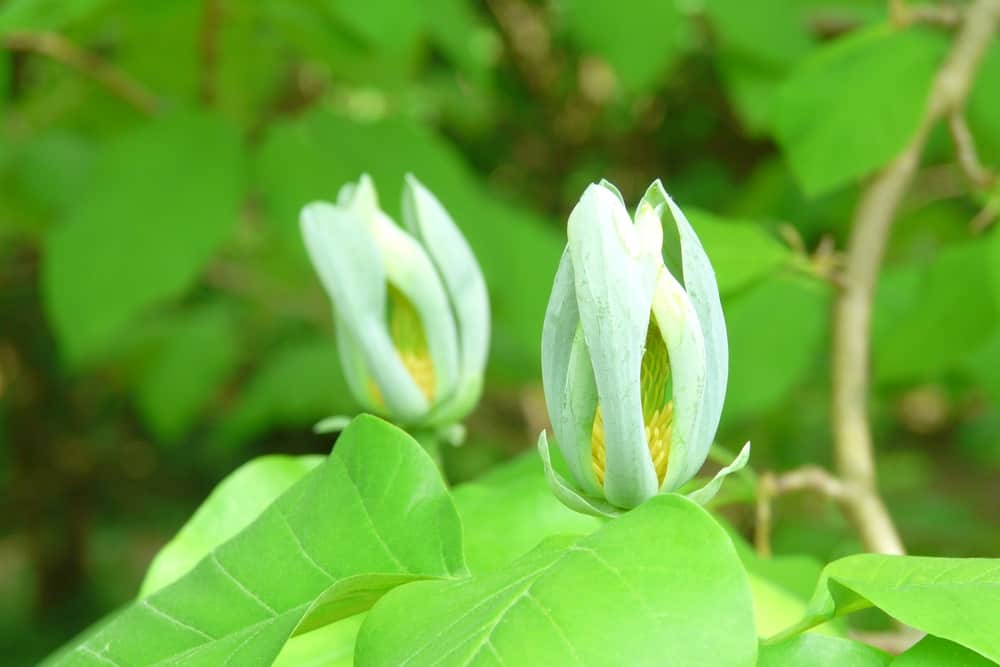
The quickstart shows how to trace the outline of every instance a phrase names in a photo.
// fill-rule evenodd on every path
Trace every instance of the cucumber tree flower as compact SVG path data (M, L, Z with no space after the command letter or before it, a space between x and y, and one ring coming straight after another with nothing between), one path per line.
M540 434L539 447L552 490L566 504L577 511L610 516L632 508L656 494L675 491L695 475L707 457L719 423L728 375L728 343L716 279L710 262L694 230L658 180L649 187L631 218L616 187L604 181L588 186L568 221L568 244L557 271L543 327L542 352L544 394L558 445L573 481L568 481L552 468L545 431ZM736 461L693 497L703 503L716 492L724 475L743 466L749 453L746 446Z
M489 306L485 281L469 245L438 199L412 175L405 176L401 228L379 207L375 187L369 175L362 175L358 182L345 185L339 192L336 204L317 202L306 205L301 214L301 228L308 254L332 302L338 350L349 389L364 409L412 427L447 427L463 419L473 408L480 397L489 338ZM331 430L343 419L330 418Z

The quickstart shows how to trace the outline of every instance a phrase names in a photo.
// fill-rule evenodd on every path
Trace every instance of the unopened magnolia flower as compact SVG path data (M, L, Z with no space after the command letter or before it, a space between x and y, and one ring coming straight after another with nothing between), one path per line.
M609 516L636 506L657 493L674 491L693 477L705 462L720 420L728 373L728 344L716 279L711 265L692 227L658 180L649 187L631 218L616 187L605 181L589 186L569 217L568 242L556 275L544 323L542 346L543 380L547 407L558 445L573 481L566 480L552 468L545 431L538 442L549 481L558 497L575 510ZM745 464L749 449L744 448L737 460L692 497L703 503L717 491L723 476Z
M372 180L364 174L357 183L346 184L339 192L336 204L318 202L307 205L301 213L301 227L308 253L333 304L337 343L345 376L352 393L364 408L405 425L436 427L452 425L467 415L480 397L489 336L489 305L484 279L470 247L437 198L410 174L406 177L403 198L403 229L380 209Z

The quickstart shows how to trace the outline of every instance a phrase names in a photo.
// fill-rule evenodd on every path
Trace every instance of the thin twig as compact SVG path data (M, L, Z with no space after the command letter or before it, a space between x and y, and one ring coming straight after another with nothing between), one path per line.
M853 502L856 495L849 485L819 466L804 466L797 469L777 475L771 472L763 472L757 482L756 518L754 539L756 550L761 557L771 557L770 537L772 528L773 512L772 506L775 499L787 493L806 490L812 491L823 497L834 501L842 505Z
M154 114L159 107L157 98L141 84L130 77L117 67L94 54L78 46L63 36L53 32L15 32L3 38L3 46L9 50L35 53L49 57L88 76L112 94L126 102L139 111L146 114Z
M914 135L898 156L885 168L863 193L855 213L844 265L844 287L835 304L832 358L832 412L836 466L838 477L851 485L858 497L845 506L867 550L898 555L904 552L903 544L877 489L872 435L867 410L869 392L870 338L873 293L890 230L903 196L911 183L930 132L934 125L955 110L963 107L978 65L991 40L1000 16L1000 0L976 0L965 12L951 52L935 78L924 115Z
M969 223L969 230L974 234L982 234L992 226L1000 216L1000 211L997 210L997 205L992 202L988 202L983 208Z
M949 115L949 127L956 150L956 158L965 175L972 184L979 188L988 188L995 177L980 161L972 134L968 126L964 113L958 109L954 109Z

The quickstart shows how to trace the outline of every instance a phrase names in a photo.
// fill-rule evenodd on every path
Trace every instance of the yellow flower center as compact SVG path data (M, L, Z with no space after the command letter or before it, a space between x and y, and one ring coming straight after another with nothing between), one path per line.
M672 428L673 402L669 400L670 368L668 351L657 326L651 318L647 332L646 345L642 360L640 374L640 386L646 441L658 480L661 485L665 477L669 456L669 446ZM592 469L600 485L604 484L606 465L606 446L602 411L599 404L595 414L591 435Z
M433 363L430 356L423 325L418 313L409 300L399 289L390 284L388 290L389 311L388 316L390 334L404 366L428 401L433 401L435 390L435 375ZM384 404L381 392L372 382L372 391L377 403Z

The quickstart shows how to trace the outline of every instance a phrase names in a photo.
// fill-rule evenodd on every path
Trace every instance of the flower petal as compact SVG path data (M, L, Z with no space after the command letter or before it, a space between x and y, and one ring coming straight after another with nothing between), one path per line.
M664 270L661 274L653 300L652 310L668 351L672 378L673 419L666 474L660 491L673 491L696 474L707 456L711 441L704 443L698 439L704 406L706 383L706 366L704 342L697 315L686 292L669 271Z
M325 203L312 203L303 208L300 222L307 251L339 317L338 329L342 328L356 341L364 341L362 347L366 366L379 388L388 411L402 421L416 420L428 410L427 401L403 364L390 338L385 321L386 295L384 270L378 251L362 220L353 212Z
M716 277L710 261L697 235L681 210L667 193L660 181L656 180L648 189L643 200L660 209L665 220L671 221L664 233L664 254L667 267L683 284L700 322L706 351L706 376L705 403L696 440L706 449L714 439L719 423L724 402L728 375L728 342L725 322Z
M641 359L649 320L656 270L661 248L647 247L620 200L608 189L599 185L590 185L569 217L569 247L574 272L575 292L585 341L592 363L603 415L606 439L605 497L616 506L632 508L657 492L658 482L646 442L639 383Z
M687 494L687 497L698 504L705 505L713 499L721 488L722 484L726 477L743 469L748 464L751 449L750 442L747 442L731 464L723 468L704 486Z
M455 390L451 399L435 408L432 420L443 423L460 419L472 409L480 397L484 370L489 349L490 317L488 293L480 267L466 240L453 220L436 197L412 175L407 174L403 196L403 221L405 226L422 244L432 261L444 284L457 323L459 351L459 372Z
M540 434L537 446L542 460L546 478L555 496L565 505L574 511L600 517L613 518L623 513L618 509L597 499L586 497L574 488L553 468L546 433L544 429Z
M434 401L449 397L455 389L458 373L458 337L456 325L444 287L438 274L422 246L412 237L380 210L376 210L369 225L384 266L388 281L406 297L419 315L433 365L435 386Z

